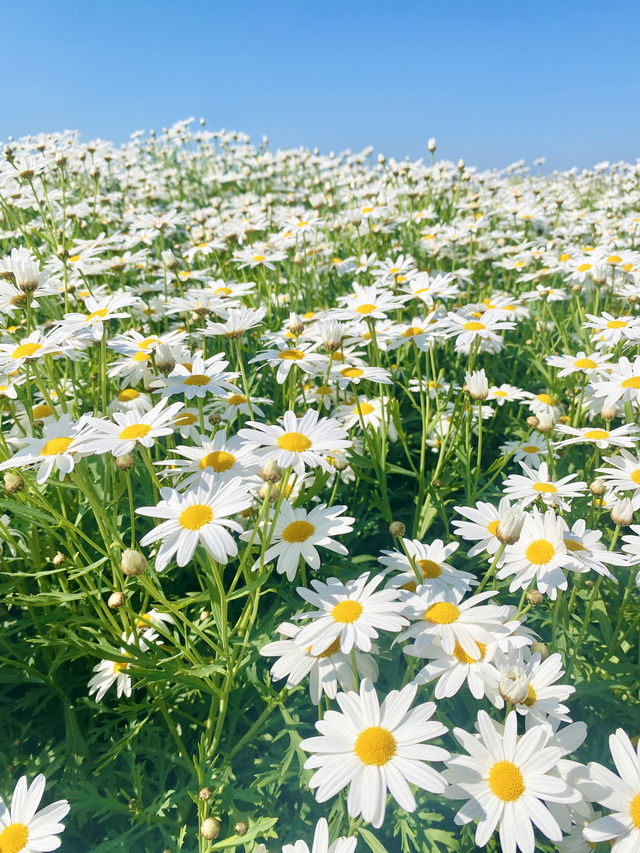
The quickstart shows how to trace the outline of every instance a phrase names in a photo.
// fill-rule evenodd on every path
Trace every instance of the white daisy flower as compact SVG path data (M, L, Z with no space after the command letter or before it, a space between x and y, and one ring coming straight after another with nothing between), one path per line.
M340 517L348 508L344 505L335 505L329 508L324 504L317 505L308 512L304 507L294 508L289 501L283 500L273 530L272 543L262 558L253 565L254 571L263 563L269 563L277 557L277 570L279 574L286 574L289 581L294 581L301 557L313 570L318 570L321 564L321 560L317 550L317 545L343 555L349 554L347 548L330 537L352 532L354 519L347 516ZM246 531L242 538L248 538L251 534Z
M347 450L351 445L345 431L334 418L320 418L317 411L310 409L300 419L291 411L286 411L281 419L283 426L263 424L259 422L249 421L246 428L239 430L238 434L262 461L271 458L283 469L292 466L294 471L301 477L304 473L306 466L313 468L320 467L329 472L332 470L326 457L338 450Z
M375 591L385 577L381 574L369 579L369 572L365 572L360 577L345 584L336 578L329 578L327 584L315 579L310 582L315 592L302 587L297 588L298 594L318 609L298 614L295 619L312 619L310 623L305 625L295 639L298 645L309 646L311 654L318 654L330 647L336 638L340 638L340 649L347 654L354 648L369 652L371 648L371 640L378 637L378 629L396 632L409 623L401 613L403 607L395 590Z
M633 455L623 448L618 455L603 458L604 462L610 463L611 467L602 467L597 469L598 474L603 474L606 487L612 490L625 492L633 491L631 498L634 511L640 508L640 457Z
M433 591L447 592L453 590L463 595L477 582L475 575L456 569L446 562L450 556L457 551L459 545L455 541L446 545L439 539L425 545L418 540L403 539L403 544L410 557L396 550L391 551L383 550L379 562L388 567L387 572L398 571L388 578L385 588L396 589L400 588L414 592L419 584L421 590L423 586ZM412 560L420 575L418 579Z
M423 703L410 710L418 688L411 683L399 691L391 691L380 706L375 689L369 679L363 679L359 693L339 693L336 698L342 712L329 711L315 724L320 736L303 740L299 746L312 754L305 763L305 768L316 770L309 783L311 788L317 788L316 801L325 802L349 784L347 806L349 815L354 818L360 815L378 829L383 824L388 791L401 807L410 813L416 809L416 802L408 782L432 793L442 794L446 787L443 777L425 762L447 760L450 754L439 746L425 745L424 741L442 736L448 730L441 723L429 721L437 708L434 702Z
M228 363L224 358L224 353L220 353L205 360L200 356L196 356L190 365L177 364L167 378L155 378L153 385L156 388L161 388L163 397L179 394L183 394L188 401L194 398L203 398L209 395L223 396L229 393L240 393L239 389L229 381L239 374L224 371Z
M595 800L613 812L608 815L598 819L584 828L583 835L591 843L615 840L612 846L612 853L635 853L640 847L640 742L635 749L624 729L619 728L609 738L609 744L613 760L619 775L615 774L603 765L593 762L589 764L590 780L582 785L582 790L590 800Z
M294 365L305 373L313 376L324 371L328 362L328 357L316 351L319 346L318 342L311 344L300 344L296 347L288 347L286 343L277 342L278 349L261 352L249 361L249 363L266 362L273 367L277 367L276 380L278 384L284 383L288 376L291 369Z
M556 448L582 443L591 444L601 449L606 449L612 446L630 448L637 446L640 430L632 424L625 424L611 430L587 427L577 428L560 423L555 426L555 431L572 437L554 443Z
M563 518L562 522L566 529L563 535L565 547L573 559L574 564L573 571L580 572L595 571L617 583L615 576L608 569L605 564L624 566L630 564L628 559L624 554L606 549L601 541L602 531L586 529L586 523L584 519L579 519L569 528Z
M592 382L593 395L598 398L603 397L605 405L612 406L620 401L640 403L640 356L637 356L632 363L627 357L622 357L618 363L607 365L607 372L603 378ZM640 324L637 328L640 334Z
M468 552L468 557L472 558L486 551L490 555L494 555L500 547L501 543L497 536L498 527L501 521L505 519L511 507L511 503L508 498L502 498L498 506L482 501L477 502L475 507L455 506L454 509L461 515L470 520L464 521L453 519L452 523L455 535L467 540L476 542Z
M162 399L151 409L144 413L135 411L113 413L113 421L92 417L86 418L89 429L78 446L81 452L101 454L109 452L115 457L130 453L138 443L146 447L152 447L158 437L171 434L173 430L171 423L184 404L179 402L167 406L167 399Z
M251 504L252 500L245 483L238 477L222 483L212 475L205 472L199 486L182 494L169 488L160 489L162 500L155 506L136 508L136 514L166 519L142 538L139 543L143 546L162 540L156 556L156 571L163 571L175 554L178 566L184 566L190 562L199 543L219 563L226 564L229 556L235 557L238 553L237 546L227 528L237 532L242 530L241 524L227 517L246 510Z
M547 505L554 504L565 510L570 510L570 504L565 498L581 497L588 486L584 481L573 482L578 474L569 475L556 481L552 481L549 474L547 463L543 462L537 470L531 468L523 462L519 462L520 466L524 471L526 476L520 475L511 475L503 482L503 490L505 495L519 500L522 506L527 506L539 498Z
M317 823L314 833L314 837L311 852L305 841L299 840L292 844L284 844L282 848L282 853L354 853L357 843L357 837L347 837L341 836L333 842L329 844L329 832L327 822L325 818L321 818Z
M38 812L38 808L44 792L46 781L45 775L38 774L28 787L26 775L21 777L16 784L9 809L0 796L0 850L4 853L37 853L56 850L60 847L61 842L58 836L65 829L61 821L68 814L70 807L67 800L58 800Z
M76 461L83 451L81 447L82 441L86 434L86 418L82 419L73 425L68 415L64 415L57 421L51 421L45 424L41 438L26 438L26 445L12 457L0 464L0 471L12 468L38 466L37 483L42 484L47 480L54 468L58 469L61 479L73 470Z
M267 644L260 649L260 654L264 656L275 656L279 658L272 666L270 672L274 681L287 677L286 686L290 689L300 683L309 675L309 692L312 703L318 706L323 692L331 699L335 699L339 685L342 690L351 690L355 689L351 656L340 651L340 640L338 636L329 647L319 654L311 654L309 648L298 645L294 639L302 628L286 622L278 626L277 630L284 638ZM356 650L355 655L356 667L360 678L366 677L375 682L378 676L378 668L374 655Z
M174 451L184 458L165 459L161 464L164 468L163 475L179 476L187 475L179 484L180 490L198 485L205 474L214 475L217 481L229 480L235 477L246 477L259 471L259 465L244 442L237 436L227 437L224 430L218 430L212 440L196 433L193 445L178 445Z
M486 694L493 702L492 697L497 691L499 681L496 670L489 664L498 646L497 642L486 644L478 642L479 657L475 658L467 654L457 642L451 654L445 653L439 643L434 643L427 646L421 646L421 651L418 655L415 644L403 647L404 652L410 656L430 660L413 678L413 682L419 685L436 681L434 696L437 700L455 696L465 682L475 700L481 700Z
M548 745L553 733L550 725L536 725L519 738L517 732L517 714L513 711L508 715L504 729L481 710L477 719L478 736L457 727L452 732L469 755L457 755L449 760L445 777L450 784L445 794L454 799L468 799L467 803L458 811L454 821L461 826L479 818L474 840L478 847L484 847L498 827L502 852L513 853L519 848L523 853L535 853L534 824L550 841L557 842L563 837L560 826L543 801L575 804L582 797L561 778L550 773L564 753L559 747Z
M504 707L505 700L511 702L519 714L526 716L527 728L539 723L544 723L550 717L562 722L571 722L568 707L562 704L575 690L574 686L554 684L564 675L562 657L558 654L552 654L543 662L539 653L532 654L528 647L512 648L507 651L498 650L492 661L498 677L499 693L494 704L499 708Z

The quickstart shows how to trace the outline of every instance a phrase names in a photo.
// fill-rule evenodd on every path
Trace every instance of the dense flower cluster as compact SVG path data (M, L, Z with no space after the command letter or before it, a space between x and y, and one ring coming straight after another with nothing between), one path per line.
M165 726L198 818L169 830L205 852L218 833L251 851L350 853L357 849L414 851L482 849L495 834L503 851L587 851L594 842L612 840L615 853L640 850L640 754L614 716L575 721L571 703L614 672L618 692L637 684L640 527L631 523L640 505L640 249L640 167L620 164L548 177L530 175L520 163L503 172L477 172L461 163L369 161L370 152L325 156L305 150L270 151L235 133L195 131L184 121L157 137L138 134L120 149L101 141L81 144L72 132L11 142L0 165L0 358L1 470L7 473L0 531L21 615L11 628L44 658L29 669L46 683L72 660L96 709L112 706L124 721L133 707L141 725L126 736L126 750L145 725ZM0 818L0 853L56 849L68 805L64 800L35 815L45 782L39 775L27 791L24 776ZM267 818L262 794L277 803L282 784L296 808ZM595 726L605 726L618 776L604 762ZM163 827L176 783L153 806ZM270 718L278 711L292 745L286 759L281 727ZM233 800L233 781L241 774L247 789ZM104 744L103 735L85 730L86 741ZM264 768L267 754L279 770L271 777Z

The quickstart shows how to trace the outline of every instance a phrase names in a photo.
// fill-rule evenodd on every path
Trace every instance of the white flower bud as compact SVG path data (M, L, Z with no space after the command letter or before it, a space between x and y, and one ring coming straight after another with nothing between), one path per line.
M465 379L468 392L473 400L483 400L487 398L488 394L488 381L484 369L472 372L473 373L465 372Z
M520 704L526 701L529 695L529 681L524 671L518 668L512 668L505 673L501 678L499 684L499 692L503 699L514 704Z
M433 138L429 138L427 147L429 151L433 153L434 152L436 151L436 139L432 137Z
M525 518L525 514L523 510L520 506L516 505L510 508L499 522L496 531L496 536L501 543L511 545L519 540Z
M631 524L633 517L633 508L631 499L627 498L619 499L613 504L610 515L612 520L616 525L625 526Z
M554 423L553 417L551 413L543 411L537 415L538 420L537 431L543 434L553 431Z
M171 249L167 249L162 251L161 256L164 263L168 270L174 270L178 268L179 264L178 260L173 253Z
M302 319L299 315L294 312L290 312L289 321L288 325L290 330L293 334L297 335L301 334L304 330L304 324Z

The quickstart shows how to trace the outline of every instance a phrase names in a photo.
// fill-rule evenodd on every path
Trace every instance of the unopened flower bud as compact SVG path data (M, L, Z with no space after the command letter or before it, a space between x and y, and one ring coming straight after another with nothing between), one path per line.
M577 294L581 292L583 288L581 284L577 283L573 285L571 289L573 293Z
M499 522L496 531L496 537L503 544L511 545L519 540L525 518L525 514L523 510L520 506L515 505L510 508Z
M343 336L344 336L343 327L336 320L331 319L321 322L320 332L324 347L331 352L335 352L340 349Z
M175 359L170 347L166 344L162 344L156 348L155 363L158 370L165 375L169 374L175 367Z
M465 378L467 391L474 400L479 401L486 399L488 395L488 381L484 369L472 372L473 373L465 372Z
M627 498L619 499L614 503L610 513L613 523L617 525L624 526L631 524L633 517L633 508L631 499Z
M429 138L427 146L428 150L432 153L436 151L436 139L434 138Z
M203 821L200 827L200 833L203 838L207 840L213 840L217 838L220 832L220 822L215 818L208 817Z
M279 494L279 488L275 485L266 481L258 490L258 495L261 500L264 500L268 498L271 503L273 503L278 500Z
M592 482L589 487L591 493L595 496L601 496L605 494L606 488L604 480L600 478L598 478Z
M381 153L379 153L378 156L378 162L380 165L384 165L386 162L386 156Z
M127 471L131 470L134 466L134 457L130 454L125 454L115 457L114 463L116 470L121 471Z
M526 422L529 427L536 430L539 424L539 420L537 416L533 415L528 417L527 416Z
M302 318L294 312L290 312L288 327L293 334L297 335L301 334L304 330L304 324Z
M538 605L542 603L544 599L544 597L542 593L536 589L532 589L527 591L526 598L529 604L534 605Z
M122 591L114 591L109 597L107 602L109 609L117 609L122 606L125 602L125 597Z
M216 426L220 424L222 420L221 414L217 413L211 413L208 417L209 422L212 426Z
M513 704L518 704L522 703L528 698L529 692L529 684L528 679L525 673L518 669L514 669L502 677L499 683L499 690L500 694L504 700Z
M207 787L203 787L199 792L198 797L201 800L206 802L211 798L212 794L211 790Z
M618 416L619 412L617 405L613 404L604 404L601 410L601 416L604 420L608 421L612 421Z
M8 494L13 494L23 489L24 487L24 479L19 475L12 472L8 472L3 475L4 491Z
M464 159L460 158L457 164L457 167L460 172L464 171L465 167Z
M637 304L640 302L640 298L637 294L633 293L626 298L628 298L628 302L633 305Z
M53 565L57 567L61 566L65 562L66 556L62 552L58 551L54 556L52 560Z
M246 835L248 831L248 824L244 821L239 821L235 824L234 828L237 835L242 836Z
M266 482L276 483L279 482L282 476L282 469L277 464L273 458L266 461L259 474L262 480Z
M178 260L173 253L171 249L168 249L161 252L162 261L169 270L174 270L178 268L179 264Z
M125 549L121 558L121 568L125 576L130 577L136 576L142 574L145 570L147 563L147 561L144 555L137 551L132 549Z
M349 464L346 458L342 456L335 456L333 460L332 464L335 470L340 472L345 470L348 468Z
M399 537L403 537L406 531L406 527L404 523L400 521L392 521L389 527L389 532L394 536Z
M549 647L545 643L536 641L530 646L530 650L532 654L539 653L542 661L546 660L549 657L550 653Z
M552 415L548 412L540 412L537 417L538 421L537 429L540 433L544 434L548 433L552 431L554 427L554 421Z

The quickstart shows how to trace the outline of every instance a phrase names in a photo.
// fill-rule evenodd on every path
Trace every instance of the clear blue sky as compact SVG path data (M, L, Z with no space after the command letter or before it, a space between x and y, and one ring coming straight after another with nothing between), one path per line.
M568 1L472 0L461 2L354 0L264 0L182 0L108 0L27 0L2 3L2 81L0 85L0 138L70 128L79 129L85 140L98 136L122 142L136 129L159 128L191 115L206 117L208 127L246 130L257 142L265 132L275 146L319 146L323 151L362 148L369 144L393 157L426 155L426 138L437 136L439 156L488 168L546 155L548 168L585 167L602 160L634 159L640 155L640 4L639 0Z

